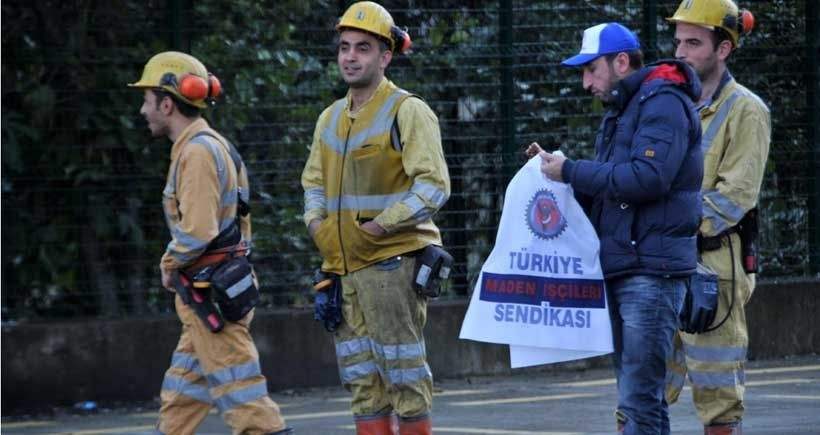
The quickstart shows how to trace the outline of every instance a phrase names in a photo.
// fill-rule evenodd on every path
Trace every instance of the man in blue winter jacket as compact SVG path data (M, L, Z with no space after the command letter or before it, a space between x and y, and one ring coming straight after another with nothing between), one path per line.
M596 160L572 160L545 152L535 143L526 151L530 156L541 155L543 174L554 180L570 183L597 231L601 248L600 257L609 296L615 352L613 356L619 396L616 414L618 431L627 434L669 434L668 407L664 397L667 358L670 354L688 279L696 268L696 235L701 217L700 189L703 173L700 121L693 104L700 96L700 83L695 72L686 64L674 60L664 61L644 67L639 42L631 31L618 23L607 23L585 29L580 53L563 61L562 65L582 68L584 88L603 101L607 109L595 140Z

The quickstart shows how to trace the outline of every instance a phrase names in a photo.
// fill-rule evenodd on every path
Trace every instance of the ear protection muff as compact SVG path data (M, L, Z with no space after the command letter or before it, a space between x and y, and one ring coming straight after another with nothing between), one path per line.
M412 45L412 41L408 32L407 31L396 26L391 26L391 34L393 38L395 47L393 49L403 54L408 52Z
M754 27L755 21L753 14L749 11L744 9L740 11L739 19L739 31L745 35L751 33Z
M182 76L178 83L175 74L169 72L163 75L160 81L160 86L170 86L176 89L180 95L190 101L203 100L213 100L221 94L221 84L217 77L209 72L207 81L201 77L191 74L186 74Z
M745 9L742 9L737 16L731 15L725 16L723 20L723 26L730 29L736 29L740 35L746 35L751 33L755 23L754 15L749 11Z
M178 88L179 93L190 101L208 99L213 99L219 96L221 92L221 83L213 74L209 73L207 81L199 76L188 74L184 75L181 79Z

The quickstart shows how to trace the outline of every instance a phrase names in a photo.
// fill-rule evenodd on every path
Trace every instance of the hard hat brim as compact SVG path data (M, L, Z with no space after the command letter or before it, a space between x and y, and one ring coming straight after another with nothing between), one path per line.
M677 23L681 23L694 25L708 29L706 30L714 31L716 27L715 26L703 23L698 23L679 18L673 17L667 17L666 21L677 24Z

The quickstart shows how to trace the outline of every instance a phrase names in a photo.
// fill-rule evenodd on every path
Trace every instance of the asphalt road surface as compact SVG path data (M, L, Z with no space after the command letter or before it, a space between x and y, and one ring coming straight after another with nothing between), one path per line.
M434 434L549 435L613 434L614 430L613 409L616 403L616 391L611 369L535 373L531 372L508 376L482 377L437 381L434 402ZM780 360L750 362L747 372L746 387L746 415L743 431L748 435L820 434L820 355ZM153 403L98 410L94 413L85 415L60 410L47 418L2 417L1 434L66 434L80 435L103 434L148 434L153 430L157 417L157 405ZM341 387L277 392L271 396L279 404L287 421L299 435L330 435L355 433L348 407L348 395ZM672 430L673 434L703 434L691 402L691 392L687 386L681 397L681 401L671 407ZM230 430L215 411L199 427L198 434L229 434Z

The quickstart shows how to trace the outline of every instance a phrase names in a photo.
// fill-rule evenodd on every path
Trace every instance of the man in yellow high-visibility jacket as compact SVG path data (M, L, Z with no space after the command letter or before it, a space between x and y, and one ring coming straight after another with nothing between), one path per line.
M251 243L250 214L238 212L238 204L249 201L247 172L238 155L233 156L230 144L207 124L200 113L220 92L220 83L195 57L179 52L163 52L152 57L145 66L140 81L128 85L143 90L144 97L140 112L154 137L166 137L173 142L170 165L163 194L165 216L172 238L160 263L163 287L174 292L173 280L182 271L201 269L203 263L214 264L225 255L212 249L214 241L239 226L240 236L230 238L231 245L237 242L237 251L246 249ZM261 372L258 353L249 331L254 309L237 320L226 322L221 332L213 333L178 293L174 298L176 311L182 324L182 333L161 387L161 406L155 434L192 435L214 406L218 408L224 420L237 435L290 434L277 405L268 395L266 379Z
M390 434L397 414L400 434L431 434L432 375L427 363L423 332L426 319L426 298L415 291L412 284L415 261L412 254L429 245L441 245L440 232L430 217L446 203L450 193L450 181L443 153L437 117L424 101L399 88L383 76L394 54L409 49L409 36L394 25L393 17L381 6L372 2L358 2L349 7L335 27L339 33L337 60L342 77L349 87L347 96L333 103L319 117L302 179L305 196L304 221L323 259L322 270L341 275L343 322L334 335L341 381L353 394L351 406L358 434Z
M705 161L702 189L704 218L700 227L701 261L719 274L720 295L715 324L726 318L725 322L714 330L699 334L679 333L675 345L676 352L669 364L667 383L667 398L670 403L676 401L687 375L692 385L694 403L706 434L740 434L743 414L744 370L748 342L745 309L754 289L755 275L745 273L741 260L741 243L736 227L746 213L756 206L769 151L771 130L769 109L759 97L735 81L727 69L726 61L738 45L740 34L751 32L753 18L748 11L742 11L730 0L684 0L670 20L675 26L676 57L688 63L698 72L703 88L699 109L703 130L702 145Z

